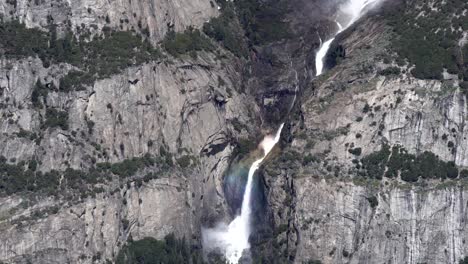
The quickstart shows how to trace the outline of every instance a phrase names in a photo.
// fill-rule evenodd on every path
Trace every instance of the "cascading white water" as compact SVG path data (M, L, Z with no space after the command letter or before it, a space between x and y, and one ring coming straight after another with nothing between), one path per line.
M244 192L241 210L241 214L236 217L226 228L221 226L215 229L206 229L202 232L204 244L219 248L225 251L225 258L232 264L237 264L242 256L244 250L251 248L248 241L250 235L251 197L253 177L257 169L279 140L284 123L283 125L282 123L275 136L276 137L266 136L260 144L260 146L264 153L263 157L255 161L251 166L249 170L247 183Z
M332 42L333 42L334 38L331 39L322 44L321 48L319 50L316 55L316 76L318 76L322 74L323 68L323 60L327 53L329 49Z
M346 29L350 26L357 20L373 5L382 0L349 0L340 6L337 20L334 21L337 23L339 29L332 38L322 44L319 50L316 55L316 61L315 59L316 69L316 76L320 76L323 72L324 64L324 59L331 45L335 38L338 34ZM341 26L343 22L345 26Z
M251 197L253 177L260 165L280 139L281 132L284 124L282 124L274 137L266 136L260 145L264 152L263 157L255 161L249 169L248 178L242 202L241 213L227 226L220 223L217 227L208 229L202 229L202 238L205 250L213 250L218 249L222 250L228 262L232 264L237 264L242 256L243 252L251 247L248 240L251 232L250 228L251 208ZM322 43L321 38L321 47L316 55L316 64L317 76L323 73L323 60L327 53L336 35L346 29L362 16L371 5L384 0L349 0L341 6L340 6L336 22L339 30L335 33L334 37ZM295 95L291 109L294 104L296 97ZM296 83L295 93L298 88ZM296 82L297 80L297 71L296 73Z

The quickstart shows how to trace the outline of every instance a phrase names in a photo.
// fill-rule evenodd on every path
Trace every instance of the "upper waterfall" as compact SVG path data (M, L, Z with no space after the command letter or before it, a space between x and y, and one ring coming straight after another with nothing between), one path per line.
M336 36L340 33L345 30L361 17L370 8L374 5L381 0L349 0L341 5L337 14L335 21L337 24L339 30L335 33L333 37L321 44L321 46L316 55L315 66L316 64L316 76L320 76L323 72L324 64L324 59L330 47Z

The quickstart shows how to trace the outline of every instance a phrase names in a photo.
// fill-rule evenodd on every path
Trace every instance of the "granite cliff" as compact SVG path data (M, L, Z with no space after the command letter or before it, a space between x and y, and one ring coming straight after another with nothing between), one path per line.
M252 260L266 263L456 263L466 255L466 168L468 164L466 117L467 46L466 5L463 1L436 3L414 0L386 2L337 36L327 56L325 74L315 78L315 54L324 39L330 38L338 29L335 21L341 1L220 1L88 1L14 0L0 3L3 33L26 32L1 43L0 76L0 143L0 261L7 263L103 263L115 261L122 247L149 236L161 240L169 234L185 239L193 252L201 251L201 227L231 220L240 207L245 175L229 185L230 173L240 164L249 164L252 153L263 134L273 132L282 121L286 123L280 143L259 170L253 202ZM426 30L435 24L421 22L434 16L441 27L452 28L455 33L444 36L457 41L422 48L431 49L443 63L408 55L408 43L394 41L413 33L395 21L394 16L420 18L419 26ZM28 39L28 34L45 38L21 49L11 47ZM126 55L113 53L123 41L133 48ZM440 19L453 16L450 26Z

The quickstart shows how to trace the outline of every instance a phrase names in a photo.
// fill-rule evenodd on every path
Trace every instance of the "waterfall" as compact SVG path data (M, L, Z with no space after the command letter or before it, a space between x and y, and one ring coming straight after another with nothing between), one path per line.
M329 49L332 42L333 42L334 38L333 38L323 43L321 47L317 53L316 58L316 76L318 76L322 74L323 68L323 60L327 53Z
M202 228L202 240L205 249L210 251L219 250L223 253L230 264L237 264L241 258L244 252L250 248L249 239L251 232L251 199L253 178L256 171L260 165L277 143L278 143L284 124L281 124L275 136L266 136L261 143L260 146L263 151L263 156L259 159L253 162L249 170L247 182L243 196L241 212L228 226L220 222L217 227L208 229ZM370 5L383 0L349 0L340 7L335 21L337 25L338 30L331 39L324 42L320 39L321 46L316 55L316 66L317 76L322 74L324 66L323 61L336 35L346 29L362 16L371 6ZM295 95L291 109L296 101L296 95ZM298 89L298 84L296 83L295 92L296 94ZM296 73L296 82L298 81L297 71Z
M376 3L381 0L349 0L339 7L338 17L335 21L339 29L332 38L322 44L316 55L316 61L315 59L316 69L316 76L320 76L323 72L324 64L324 59L332 43L337 35L348 28L350 26L356 21L370 8ZM344 22L344 26L338 21Z
M237 216L227 227L220 227L213 229L206 229L202 231L204 244L223 249L224 250L225 256L229 263L233 264L237 264L242 256L244 250L248 250L250 247L248 240L251 232L250 228L251 208L251 198L253 177L260 165L277 143L279 141L284 122L277 131L275 136L266 136L260 144L263 151L263 156L252 164L249 170L247 183L245 189L242 202L241 210L241 214Z

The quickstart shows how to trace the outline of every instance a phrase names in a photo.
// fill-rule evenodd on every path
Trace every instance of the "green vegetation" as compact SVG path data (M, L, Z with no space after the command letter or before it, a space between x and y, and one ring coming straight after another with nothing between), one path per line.
M247 130L247 128L245 124L241 123L238 119L239 118L235 118L231 120L231 123L235 130L240 133L243 129Z
M367 113L372 110L368 103L366 102L365 106L364 106L362 111L364 112L362 113Z
M459 177L462 178L468 178L468 170L464 169L465 170L461 170L460 173Z
M180 167L185 168L189 167L192 163L192 161L193 157L189 155L184 155L177 159L177 163L178 163Z
M164 241L157 240L153 238L149 237L136 241L129 241L119 252L116 259L116 264L151 264L155 263L168 264L185 264L192 263L194 264L203 263L200 251L189 247L184 239L176 239L172 234L165 237Z
M389 67L379 71L378 74L381 75L386 76L393 75L397 75L401 73L399 72L401 72L399 67L393 66L391 67Z
M360 148L356 148L352 149L349 149L348 152L356 156L360 156L362 152L362 149Z
M391 152L390 153L389 147L388 145L384 145L381 150L373 153L365 157L361 161L366 171L366 175L372 178L381 179L382 179L382 175L384 174L386 165L388 161L388 158Z
M302 263L305 264L322 264L322 261L318 260L309 260L305 262Z
M233 156L240 155L240 156L244 156L248 154L256 148L256 143L252 140L250 139L240 138L235 148Z
M372 209L373 208L374 208L378 206L378 201L377 197L373 196L369 197L367 199Z
M276 41L290 37L290 31L289 24L285 20L285 15L288 9L288 1L283 0L275 1L238 0L234 2L241 26L242 25L247 37L253 45L261 45Z
M220 16L216 18L212 18L209 22L205 23L203 30L205 34L219 42L228 50L238 57L248 57L248 50L244 40L244 35L238 24L233 4L231 3L227 3L224 8L223 12Z
M64 196L68 198L73 198L76 194L67 190L78 190L79 195L83 198L104 191L103 189L94 185L102 184L111 179L112 175L119 176L120 179L127 179L132 177L145 168L158 165L159 167L164 169L170 167L162 157L156 158L148 154L139 158L134 158L115 163L99 163L88 171L76 170L69 168L62 172L56 171L44 172L36 171L38 165L36 160L32 160L28 163L23 161L16 164L9 163L5 157L0 157L0 196L9 195L16 193L21 193L34 192L43 193L47 195ZM159 176L152 173L147 175L142 179L146 182Z
M255 45L263 45L290 37L290 29L285 17L288 7L288 1L283 0L277 1L268 1L240 0L232 2L219 0L218 3L222 8L222 14L217 18L212 19L204 25L203 30L206 34L223 45L228 50L238 57L248 57L248 50L247 41L250 46Z
M72 91L75 90L86 90L85 85L90 85L94 82L92 74L86 72L76 71L70 71L69 73L60 79L60 90L66 92Z
M425 79L442 79L442 74L444 67L450 73L459 75L461 79L468 80L468 54L463 52L468 50L467 44L462 49L457 45L462 36L463 31L468 30L468 15L464 11L468 6L468 2L462 0L440 1L431 2L427 1L419 0L416 1L403 1L404 3L385 11L384 14L388 22L393 28L397 36L392 39L392 47L401 57L396 60L401 61L406 58L411 65L416 65L412 72L416 78Z
M0 23L0 35L2 36L0 39L0 55L4 55L10 57L18 58L38 55L42 57L46 56L46 53L48 49L48 41L49 39L45 33L37 29L28 29L22 24L17 21L13 21L8 23Z
M49 90L55 89L55 87L48 88L45 84L44 86L39 80L37 81L32 93L31 100L33 104L33 106L38 108L42 108L43 106L41 98L46 98Z
M465 78L464 76L464 81L460 83L460 87L462 92L466 95L468 95L468 78ZM465 54L467 54L467 62L468 60L468 49L467 49ZM465 74L464 75L468 76L468 73L467 73Z
M142 157L136 157L129 159L124 160L124 161L112 164L107 162L105 163L98 163L97 166L98 169L103 172L109 172L115 175L122 177L130 177L137 173L140 170L147 167L154 166L158 161L150 155L147 154Z
M161 54L150 43L134 33L125 31L115 32L105 31L105 35L95 38L89 41L75 39L71 32L65 32L64 38L58 38L55 25L50 26L50 33L44 32L37 29L28 29L22 24L17 21L0 23L0 54L10 58L22 58L32 56L38 56L47 68L51 63L68 63L78 68L78 71L72 71L66 76L61 79L60 90L65 91L79 90L84 89L84 85L91 85L95 80L105 78L118 73L130 66L144 63L158 58ZM40 106L39 96L46 97L48 88L42 85L39 81L34 91L32 101L35 106Z
M173 166L173 162L172 159L173 157L171 153L166 150L163 146L160 146L160 152L161 160L166 164L171 167Z
M104 37L95 39L90 42L78 42L75 40L70 40L68 45L64 45L64 50L63 61L78 67L82 71L73 71L61 79L60 90L64 91L79 90L84 89L83 85L90 85L97 79L105 78L118 73L131 66L140 64L157 59L160 55L159 51L152 47L150 43L141 39L140 37L130 32L122 31L120 32L109 32Z
M326 57L326 62L324 63L328 66L326 67L332 68L339 64L346 56L346 51L344 47L340 44L336 43L332 43L331 47L330 48Z
M214 47L210 40L203 35L198 29L189 28L185 32L181 33L176 33L173 31L168 32L166 35L162 45L167 52L174 56L178 56L184 54L190 53L192 57L196 57L196 51L209 51L214 50Z
M412 182L416 182L419 178L428 179L444 179L448 178L453 179L457 178L459 173L458 169L453 162L444 162L432 153L427 151L422 153L417 156L410 154L403 148L399 146L394 146L391 151L388 145L384 145L381 150L373 153L365 157L361 160L362 164L363 174L368 177L376 179L382 179L383 177L394 178L400 176L403 181Z
M320 159L316 156L309 154L305 155L307 156L303 156L302 165L304 166L310 164L311 162L315 162L316 163L320 162Z
M59 127L63 130L67 130L68 128L68 113L64 111L59 110L52 108L47 108L46 111L46 119L44 125L45 127L49 127L53 128L55 127Z

